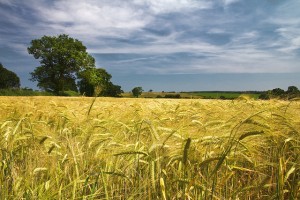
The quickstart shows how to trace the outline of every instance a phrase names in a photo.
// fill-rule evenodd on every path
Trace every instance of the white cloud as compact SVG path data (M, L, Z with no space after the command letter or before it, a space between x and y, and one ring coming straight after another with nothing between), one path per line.
M0 3L19 7L31 14L28 20L21 15L12 15L7 11L0 13L3 18L10 23L22 28L22 35L32 39L44 35L51 35L65 33L82 41L87 46L90 53L135 53L146 54L145 57L133 58L122 61L122 64L154 60L156 55L162 55L184 52L202 55L198 57L186 58L184 68L180 65L162 69L142 68L140 69L174 73L197 72L205 71L212 72L272 72L299 71L296 66L299 59L294 55L287 55L300 48L300 21L297 13L289 13L287 9L292 9L288 3L279 6L276 14L270 13L270 18L259 23L247 21L251 17L242 15L243 12L235 13L216 11L213 6L229 6L240 0L221 0L217 1L203 0L104 0L57 0L53 1L43 0L38 1L32 0L23 1L19 0L0 0ZM0 39L0 43L10 42L8 46L18 51L25 49L25 45L18 43L19 38L14 37L6 40ZM277 29L266 30L277 34L279 38L273 36L269 39L267 34L260 30L264 23L276 25ZM160 29L168 34L156 34L145 30L149 27L155 31ZM175 19L167 15L174 12L185 17ZM227 43L218 44L218 39L231 40ZM208 37L206 33L213 35L209 40L204 40ZM294 6L299 4L295 0L291 0ZM10 29L3 28L7 33ZM34 16L35 20L31 21Z
M241 0L223 0L224 5L227 6L229 5L237 2Z
M286 1L279 6L273 16L270 16L267 20L266 18L265 23L273 24L274 25L278 27L274 32L278 34L278 36L277 41L273 41L273 44L275 44L277 48L277 50L283 53L290 54L298 54L294 51L300 49L300 11L299 13L300 1L298 0L288 0L290 1Z
M300 36L297 37L293 39L292 40L292 44L298 47L299 49L300 45Z
M15 0L0 0L0 4L11 5L13 5L14 1Z
M23 55L27 55L26 56L28 55L27 48L28 46L24 44L18 43L11 43L7 46L9 47L13 49L14 49L14 51L18 52Z
M147 19L143 16L143 12L141 10L137 10L133 7L131 7L124 3L121 3L118 5L111 4L100 1L96 3L93 1L76 1L56 1L52 7L37 7L36 9L43 20L55 24L59 24L62 26L66 27L67 30L72 31L73 28L75 32L86 33L88 34L97 30L101 34L101 29L105 29L109 28L118 29L118 28L125 29L134 29L142 27L147 23Z
M131 0L127 1L119 0L114 1L106 0L87 0L83 1L77 0L59 0L48 2L45 0L37 1L33 0L29 0L25 3L21 3L23 7L27 4L31 5L29 8L33 10L33 14L39 20L35 27L32 28L28 31L35 32L37 28L39 31L44 28L49 33L56 34L62 32L81 37L89 36L90 37L96 37L105 36L112 37L120 35L124 35L128 37L131 33L139 30L145 27L155 19L156 15L177 12L187 12L199 9L204 9L211 8L213 4L207 0Z
M233 40L232 38L232 43L238 46L243 45L245 43L255 43L256 41L260 36L258 31L256 31L254 30L249 32L235 33Z
M212 34L221 34L228 33L226 31L220 28L211 28L213 29L209 29L207 32L207 33Z
M91 0L82 1L74 0L62 0L60 1L54 1L53 5L49 6L44 3L38 3L32 4L32 8L38 12L38 16L47 22L56 23L73 23L73 25L82 24L82 23L92 25L95 27L108 28L106 27L123 28L139 28L144 26L157 14L183 11L198 9L203 9L211 7L212 4L208 1L200 0L142 0L120 1L111 1L103 0L99 1Z
M282 52L287 53L289 54L298 49L300 49L300 27L283 26L282 28L278 28L276 31L281 37L277 42L278 46L278 50Z
M187 10L202 9L206 9L211 8L213 4L212 3L211 1L203 0L134 0L134 3L142 6L146 6L153 12L157 14L163 13L176 12Z

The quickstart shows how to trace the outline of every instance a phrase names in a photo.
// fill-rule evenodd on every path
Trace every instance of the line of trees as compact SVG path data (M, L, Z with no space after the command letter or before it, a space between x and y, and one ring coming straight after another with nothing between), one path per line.
M282 99L290 99L298 97L300 97L300 93L299 89L295 86L289 86L287 90L286 91L280 88L276 88L263 93L259 96L259 99L263 99L266 100L275 98Z

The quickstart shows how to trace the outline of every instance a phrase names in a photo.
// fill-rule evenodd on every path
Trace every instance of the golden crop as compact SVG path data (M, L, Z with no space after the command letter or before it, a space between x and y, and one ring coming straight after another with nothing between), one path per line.
M0 97L0 199L300 199L300 104L296 101L256 101L244 99L231 101L209 100L192 100L89 98L38 97Z

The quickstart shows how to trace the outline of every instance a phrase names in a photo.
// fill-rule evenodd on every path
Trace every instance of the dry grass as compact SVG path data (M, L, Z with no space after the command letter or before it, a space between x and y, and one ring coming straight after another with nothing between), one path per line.
M20 97L0 97L0 199L300 199L300 193L300 141L299 137L300 123L300 104L296 101L292 102L274 101L255 101L244 99L232 101L204 100L129 99L96 98Z

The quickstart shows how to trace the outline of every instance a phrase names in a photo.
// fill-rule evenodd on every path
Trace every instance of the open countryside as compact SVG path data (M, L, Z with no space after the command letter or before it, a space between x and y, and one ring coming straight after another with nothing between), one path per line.
M112 1L78 0L67 1L55 0L0 0L0 200L68 199L73 200L215 200L289 200L300 199L300 72L299 0L276 1L272 0L218 0L136 0L132 1L116 0Z
M300 198L299 132L300 128L300 90L295 86L290 86L285 90L278 88L266 91L231 92L227 91L166 92L144 91L141 86L134 87L130 92L125 92L111 81L112 76L103 68L97 68L93 57L86 52L86 47L78 40L64 34L57 36L44 36L31 42L28 52L41 62L31 74L31 80L36 82L40 90L22 88L17 74L0 64L1 77L0 82L0 131L1 155L0 170L0 197L4 199L161 199L293 199Z

